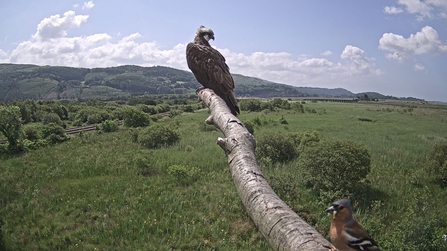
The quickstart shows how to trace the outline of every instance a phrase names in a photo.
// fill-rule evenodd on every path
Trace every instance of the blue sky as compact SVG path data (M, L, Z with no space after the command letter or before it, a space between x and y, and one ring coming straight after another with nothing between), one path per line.
M142 0L108 1L100 0L88 1L66 0L62 1L44 0L0 0L0 63L25 63L43 65L60 65L78 67L105 67L132 64L144 66L163 65L186 70L185 47L193 38L198 27L204 25L214 30L216 40L210 43L225 56L231 72L296 86L306 86L332 88L342 87L354 92L372 91L399 97L411 96L435 101L447 101L447 0L395 0L391 1L371 0L355 0L335 1L331 0L271 1L175 1L171 0L159 1Z

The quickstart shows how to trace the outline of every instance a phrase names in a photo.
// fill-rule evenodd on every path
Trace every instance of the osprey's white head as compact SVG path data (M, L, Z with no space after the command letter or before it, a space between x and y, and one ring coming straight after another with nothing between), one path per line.
M207 41L209 41L211 39L215 40L214 35L214 31L213 33L212 29L206 27L202 25L202 26L199 27L196 34L198 35L196 36L202 37Z

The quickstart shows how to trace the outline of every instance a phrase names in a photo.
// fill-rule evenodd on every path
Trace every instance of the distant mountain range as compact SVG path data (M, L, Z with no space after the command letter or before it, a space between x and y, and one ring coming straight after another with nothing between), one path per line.
M117 100L127 99L133 96L150 95L194 94L196 89L201 86L195 79L191 72L162 66L144 67L130 65L105 68L79 68L55 66L41 66L22 64L0 64L0 101L7 102L14 100L32 99L39 100L70 99L79 99L83 100L90 99ZM285 97L320 97L345 98L366 97L370 99L400 99L395 97L369 92L355 94L343 88L327 89L329 88L297 87L276 83L257 78L249 77L237 74L233 74L236 85L235 95L239 97L258 97L262 98ZM402 99L421 100L416 98L399 98Z

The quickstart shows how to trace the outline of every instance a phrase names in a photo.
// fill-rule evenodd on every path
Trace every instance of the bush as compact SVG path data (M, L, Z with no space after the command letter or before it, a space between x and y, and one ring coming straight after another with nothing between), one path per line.
M192 106L191 105L187 105L182 108L183 112L192 113L194 112L194 110Z
M108 111L99 108L93 107L84 107L77 112L75 117L74 120L74 125L91 124L101 123L103 121L110 119L110 115Z
M168 146L173 144L179 141L180 139L178 132L175 131L166 126L160 125L155 125L144 129L138 135L137 141L143 146L149 148L157 148L163 146Z
M194 167L190 168L184 165L173 165L168 167L168 173L175 178L175 179L179 184L184 185L189 185L197 179L199 171L198 168Z
M149 116L142 111L138 109L132 107L128 107L124 112L123 117L124 121L124 125L128 127L145 127L149 125L150 124L150 120Z
M257 144L256 152L257 151L258 158L263 159L270 159L274 163L281 162L285 162L289 161L293 159L297 156L297 152L294 145L294 139L289 135L285 135L277 133L269 133L262 137Z
M349 196L359 189L362 185L370 171L370 154L366 148L351 141L331 141L327 142L321 142L312 147L308 147L304 149L299 158L299 166L305 171L308 184L318 191L322 191L323 193L336 191L339 194L336 196Z
M42 137L50 143L52 144L56 144L54 143L65 141L69 139L67 136L63 127L59 125L54 123L50 123L50 124L44 126L42 132Z
M444 183L447 183L447 144L445 143L443 144L439 144L435 145L433 149L430 153L427 160L426 169L432 174L436 177L436 179L440 180Z
M42 135L43 125L39 123L33 123L31 124L27 124L23 127L25 135L25 138L31 141L36 141L43 138Z
M53 123L61 125L62 123L62 122L59 116L55 113L46 113L42 118L42 123L45 124Z
M310 146L312 146L320 141L319 136L317 131L314 131L310 132L306 132L294 133L290 134L290 136L293 140L295 147L297 147L298 153L299 154L306 148Z
M116 120L106 120L100 124L99 127L101 131L106 132L113 132L118 131L119 127L118 125L118 121Z
M239 104L240 109L243 111L249 111L253 112L260 111L262 110L261 105L261 101L258 99L243 99Z

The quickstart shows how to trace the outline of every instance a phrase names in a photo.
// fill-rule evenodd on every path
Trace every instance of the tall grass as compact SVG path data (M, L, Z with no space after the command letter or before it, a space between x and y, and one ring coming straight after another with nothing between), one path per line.
M57 145L32 151L21 155L0 157L0 220L1 226L0 247L4 246L6 250L269 250L269 246L247 216L234 187L225 155L215 142L222 132L204 128L201 124L207 116L207 112L197 112L171 118L164 118L156 122L174 127L179 131L181 140L172 147L152 150L144 148L133 142L127 128L111 133L87 133ZM297 113L289 111L242 113L240 117L243 121L261 120L265 122L255 126L255 138L269 132L302 132L316 130L322 139L349 139L365 146L371 154L372 164L369 189L362 200L355 202L356 216L384 250L432 250L429 242L445 248L435 237L447 233L445 202L447 190L433 181L424 168L426 157L436 143L447 141L447 130L444 110L415 108L410 112L403 112L403 108L369 104L307 103L306 107L316 113ZM327 234L329 219L323 212L327 205L316 193L305 187L296 160L285 164L262 166L263 171L279 195L296 211L323 234ZM188 168L195 168L199 175L195 180L179 183L167 170L172 165L183 165ZM362 121L358 118L368 118L375 122ZM289 124L281 124L280 119L286 119ZM425 222L429 224L424 228L419 227Z

